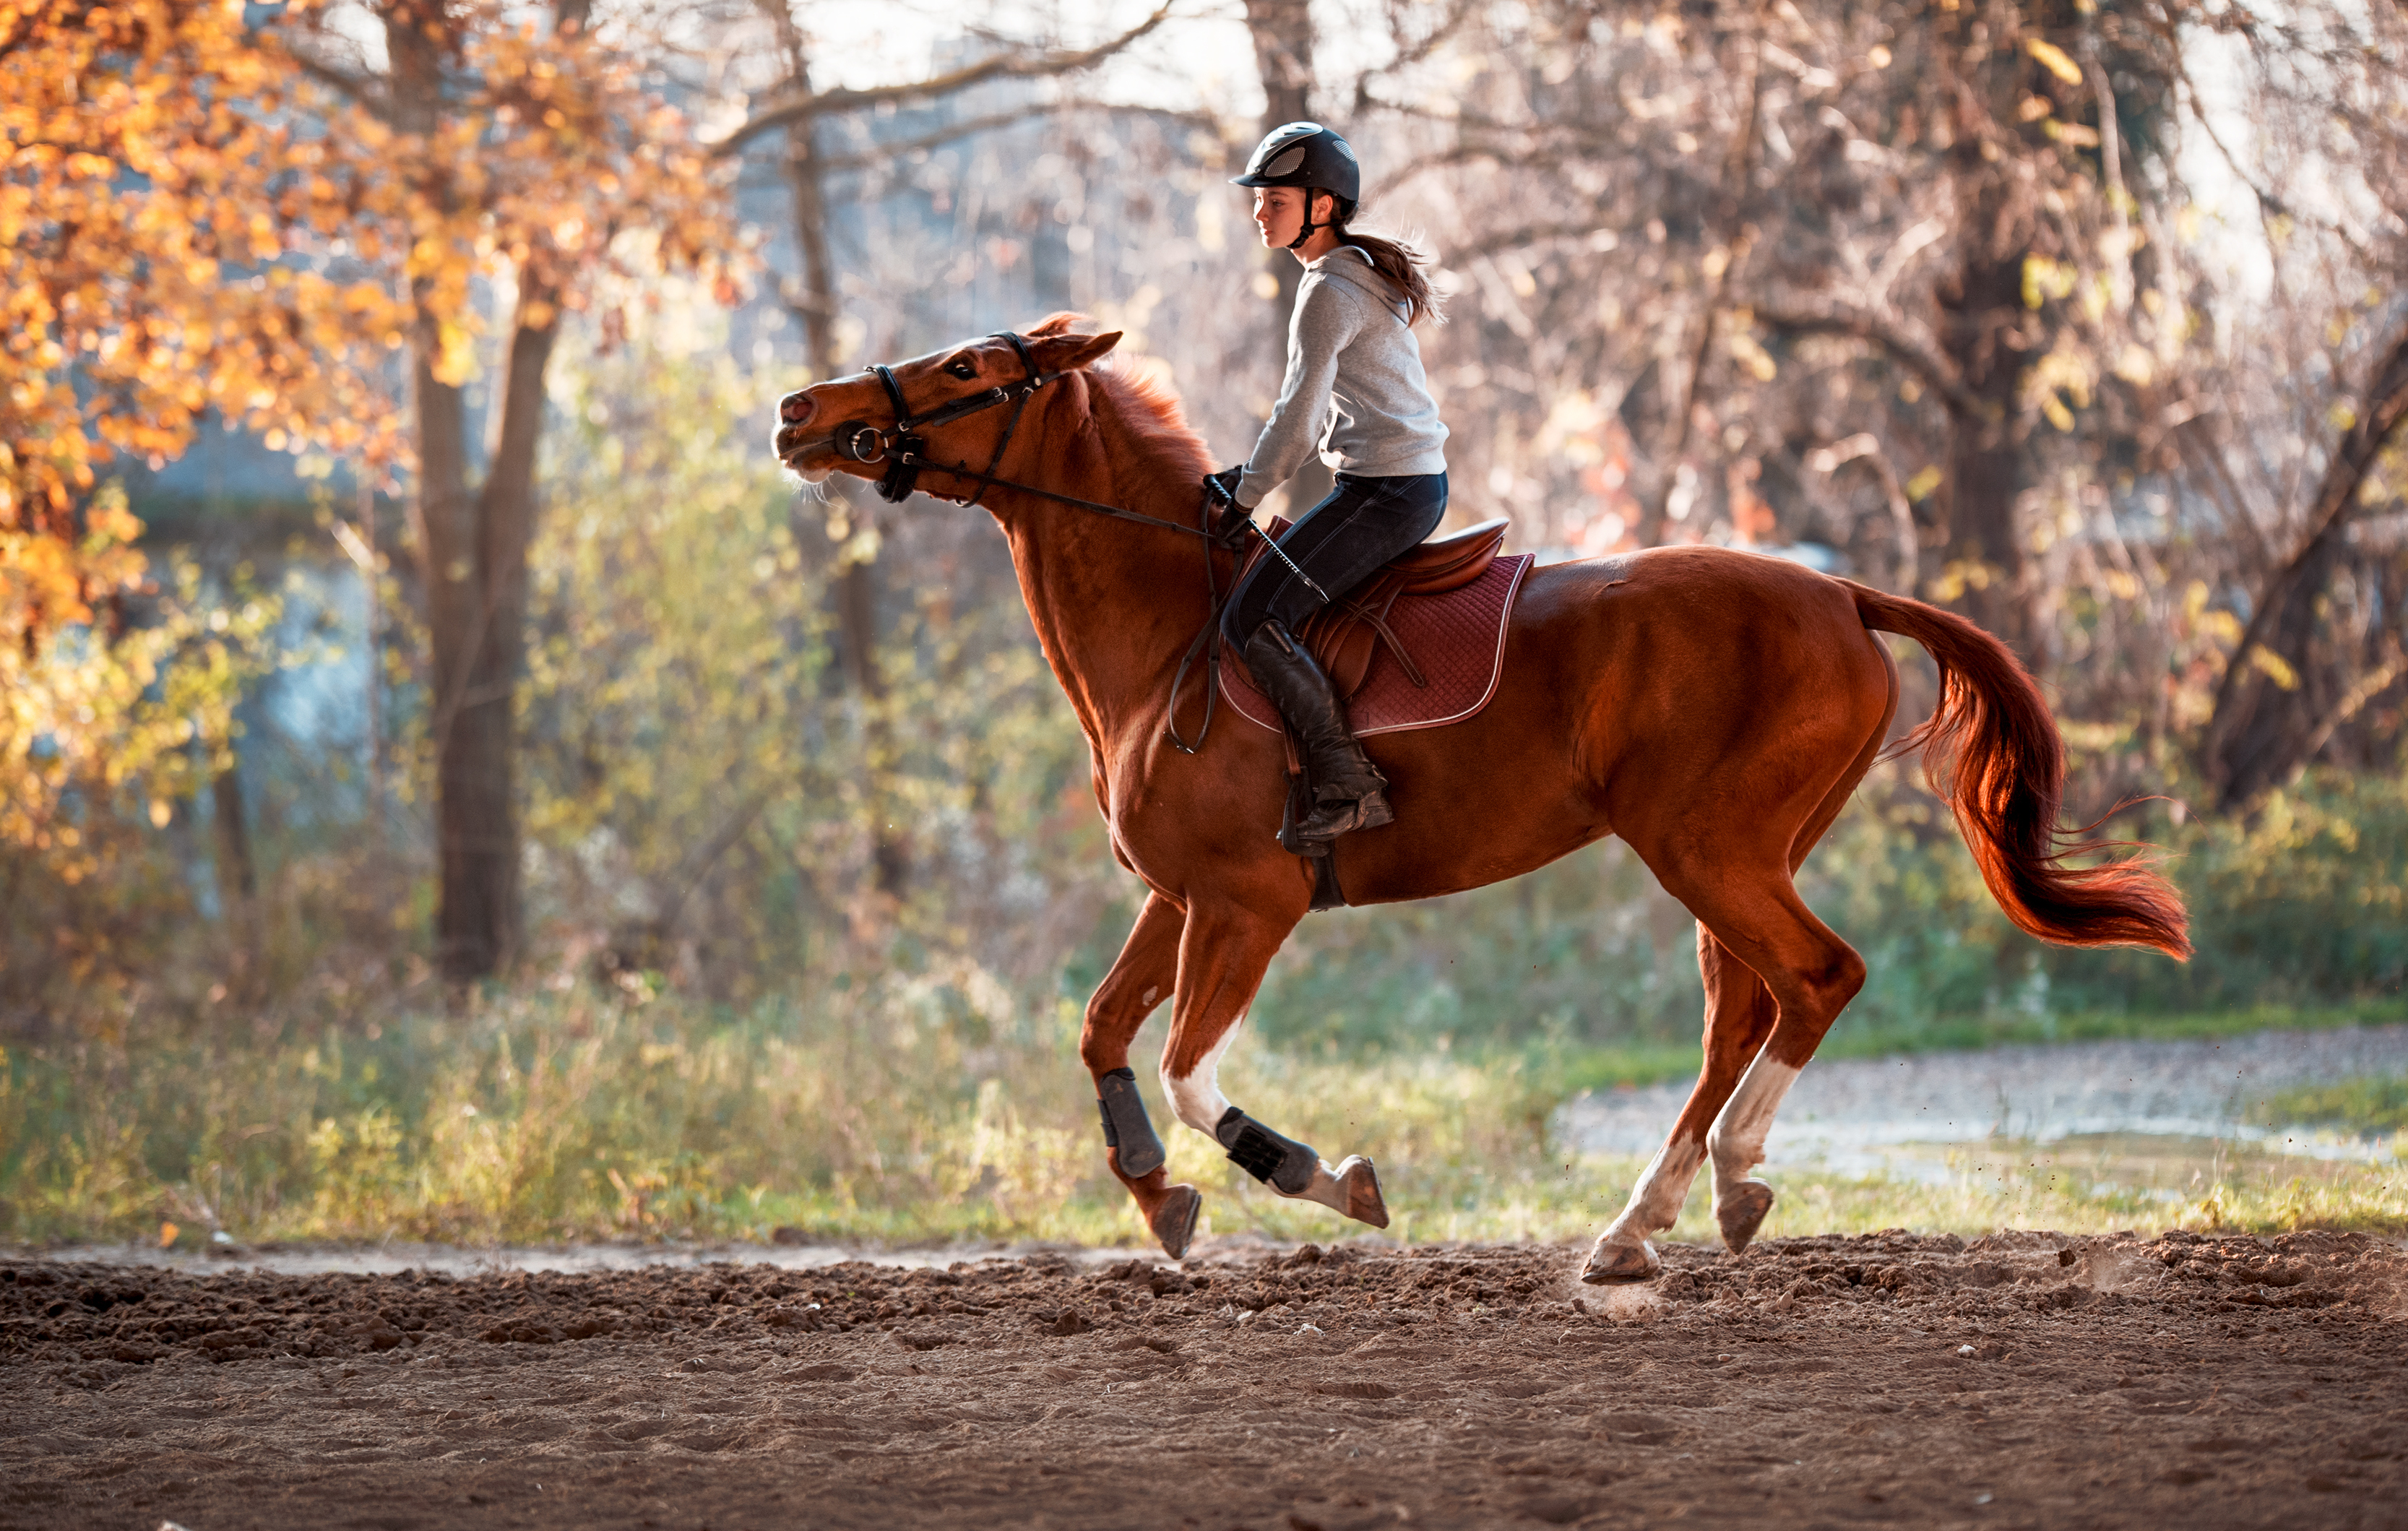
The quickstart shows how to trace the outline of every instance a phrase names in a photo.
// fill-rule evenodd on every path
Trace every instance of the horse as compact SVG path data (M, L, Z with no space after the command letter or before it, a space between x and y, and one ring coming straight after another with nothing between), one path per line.
M1672 1224L1698 1170L1711 1162L1713 1214L1726 1247L1742 1254L1774 1204L1773 1188L1754 1174L1782 1099L1867 976L1863 959L1803 903L1792 878L1885 748L1900 691L1885 632L1921 644L1941 673L1937 708L1898 748L1919 747L1996 903L2023 931L2061 946L2139 945L2186 959L2187 916L2176 892L2138 858L2088 865L2102 846L2059 827L2064 747L2040 691L2008 648L1970 622L1935 607L1747 551L1683 545L1536 566L1512 613L1494 698L1468 721L1367 740L1398 810L1395 823L1341 837L1330 850L1350 904L1430 898L1512 879L1610 835L1619 837L1694 917L1705 999L1701 1068L1682 1112L1579 1272L1587 1283L1641 1282L1662 1272L1653 1238ZM1197 728L1197 691L1178 695L1238 555L1206 534L1199 480L1214 463L1168 387L1104 360L1122 336L1080 332L1081 316L1058 313L1022 334L999 334L804 388L780 400L772 444L781 461L810 484L839 472L987 510L1003 530L1036 634L1091 750L1093 788L1115 857L1148 891L1121 952L1085 1009L1078 1053L1098 1085L1108 1163L1168 1257L1184 1255L1202 1203L1194 1185L1172 1183L1127 1062L1133 1038L1166 995L1172 1009L1160 1079L1174 1114L1276 1191L1383 1227L1387 1216L1372 1162L1354 1155L1334 1166L1234 1109L1216 1077L1270 961L1312 905L1316 869L1274 839L1288 788L1284 741L1260 727Z

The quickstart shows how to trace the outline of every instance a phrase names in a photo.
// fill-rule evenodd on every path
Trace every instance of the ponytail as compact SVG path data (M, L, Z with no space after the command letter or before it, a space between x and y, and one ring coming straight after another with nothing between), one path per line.
M1444 322L1439 300L1423 269L1430 261L1408 244L1380 236L1340 228L1339 232L1342 242L1362 251L1370 261L1374 269L1388 281L1398 299L1408 307L1406 321L1409 328L1426 317Z
M1445 316L1440 310L1440 300L1421 268L1430 264L1429 258L1403 242L1351 230L1347 225L1357 211L1357 203L1341 198L1334 198L1332 225L1341 243L1360 250L1390 286L1396 300L1407 305L1406 322L1409 328L1426 317L1442 323Z

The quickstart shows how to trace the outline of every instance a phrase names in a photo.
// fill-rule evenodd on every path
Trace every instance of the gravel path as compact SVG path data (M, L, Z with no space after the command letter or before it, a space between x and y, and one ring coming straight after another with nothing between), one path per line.
M2251 1125L2239 1120L2250 1101L2283 1089L2362 1076L2408 1076L2408 1024L2338 1030L2267 1032L2218 1039L2075 1043L1864 1060L1819 1060L1800 1075L1770 1136L1767 1163L1852 1169L1885 1161L1875 1151L1905 1144L1946 1144L1999 1138L2048 1142L2077 1135L2128 1134L2226 1139L2281 1146L2323 1157L2362 1157L2389 1147L2286 1128ZM1682 1082L1580 1095L1565 1106L1556 1120L1564 1140L1584 1152L1644 1156L1661 1145L1691 1088Z

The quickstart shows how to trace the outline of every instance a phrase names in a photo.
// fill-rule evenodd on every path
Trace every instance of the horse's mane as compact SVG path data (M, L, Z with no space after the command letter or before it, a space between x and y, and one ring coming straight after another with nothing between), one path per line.
M1167 370L1109 357L1102 363L1086 370L1090 381L1111 406L1120 423L1141 445L1176 460L1183 459L1199 473L1211 469L1212 459L1208 443L1185 420L1182 402L1168 380ZM1090 323L1087 316L1068 311L1055 313L1025 333L1031 339L1074 333L1074 327Z

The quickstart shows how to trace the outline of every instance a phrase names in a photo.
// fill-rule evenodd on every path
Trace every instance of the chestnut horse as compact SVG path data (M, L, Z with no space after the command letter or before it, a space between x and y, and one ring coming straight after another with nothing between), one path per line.
M1711 1160L1714 1214L1728 1249L1742 1252L1774 1201L1753 1173L1784 1095L1866 975L1864 962L1803 903L1791 878L1881 751L1899 699L1898 671L1879 632L1912 637L1939 665L1941 703L1914 734L1998 903L2021 929L2059 945L2136 944L2186 955L2186 914L2172 888L2140 866L2068 866L2066 856L2097 851L2058 832L2063 746L2039 691L2005 646L1958 616L1770 557L1710 547L1676 547L1535 567L1511 617L1501 681L1487 708L1465 723L1367 740L1398 810L1395 823L1335 842L1341 887L1355 905L1432 897L1513 878L1609 835L1619 835L1695 918L1706 1000L1702 1069L1684 1110L1581 1272L1592 1283L1646 1280L1661 1271L1650 1237L1670 1226L1699 1167ZM1217 1069L1274 955L1309 908L1315 874L1274 840L1286 789L1283 741L1262 728L1221 725L1189 754L1171 737L1173 680L1211 613L1204 566L1226 591L1235 557L1198 537L1201 477L1214 462L1168 392L1125 372L1092 366L1121 336L1073 333L1077 316L1058 314L1023 336L995 336L790 394L779 404L777 455L810 483L839 470L907 489L987 508L1004 530L1038 637L1090 744L1094 787L1117 857L1150 891L1122 952L1088 1006L1079 1049L1105 1104L1107 1160L1171 1257L1184 1253L1201 1199L1192 1185L1171 1183L1126 1067L1132 1038L1160 1000L1173 1007L1161 1078L1176 1115L1278 1190L1384 1226L1376 1176L1358 1157L1332 1167L1297 1145L1283 1174L1218 1087ZM1192 738L1202 710L1191 678L1178 720Z

